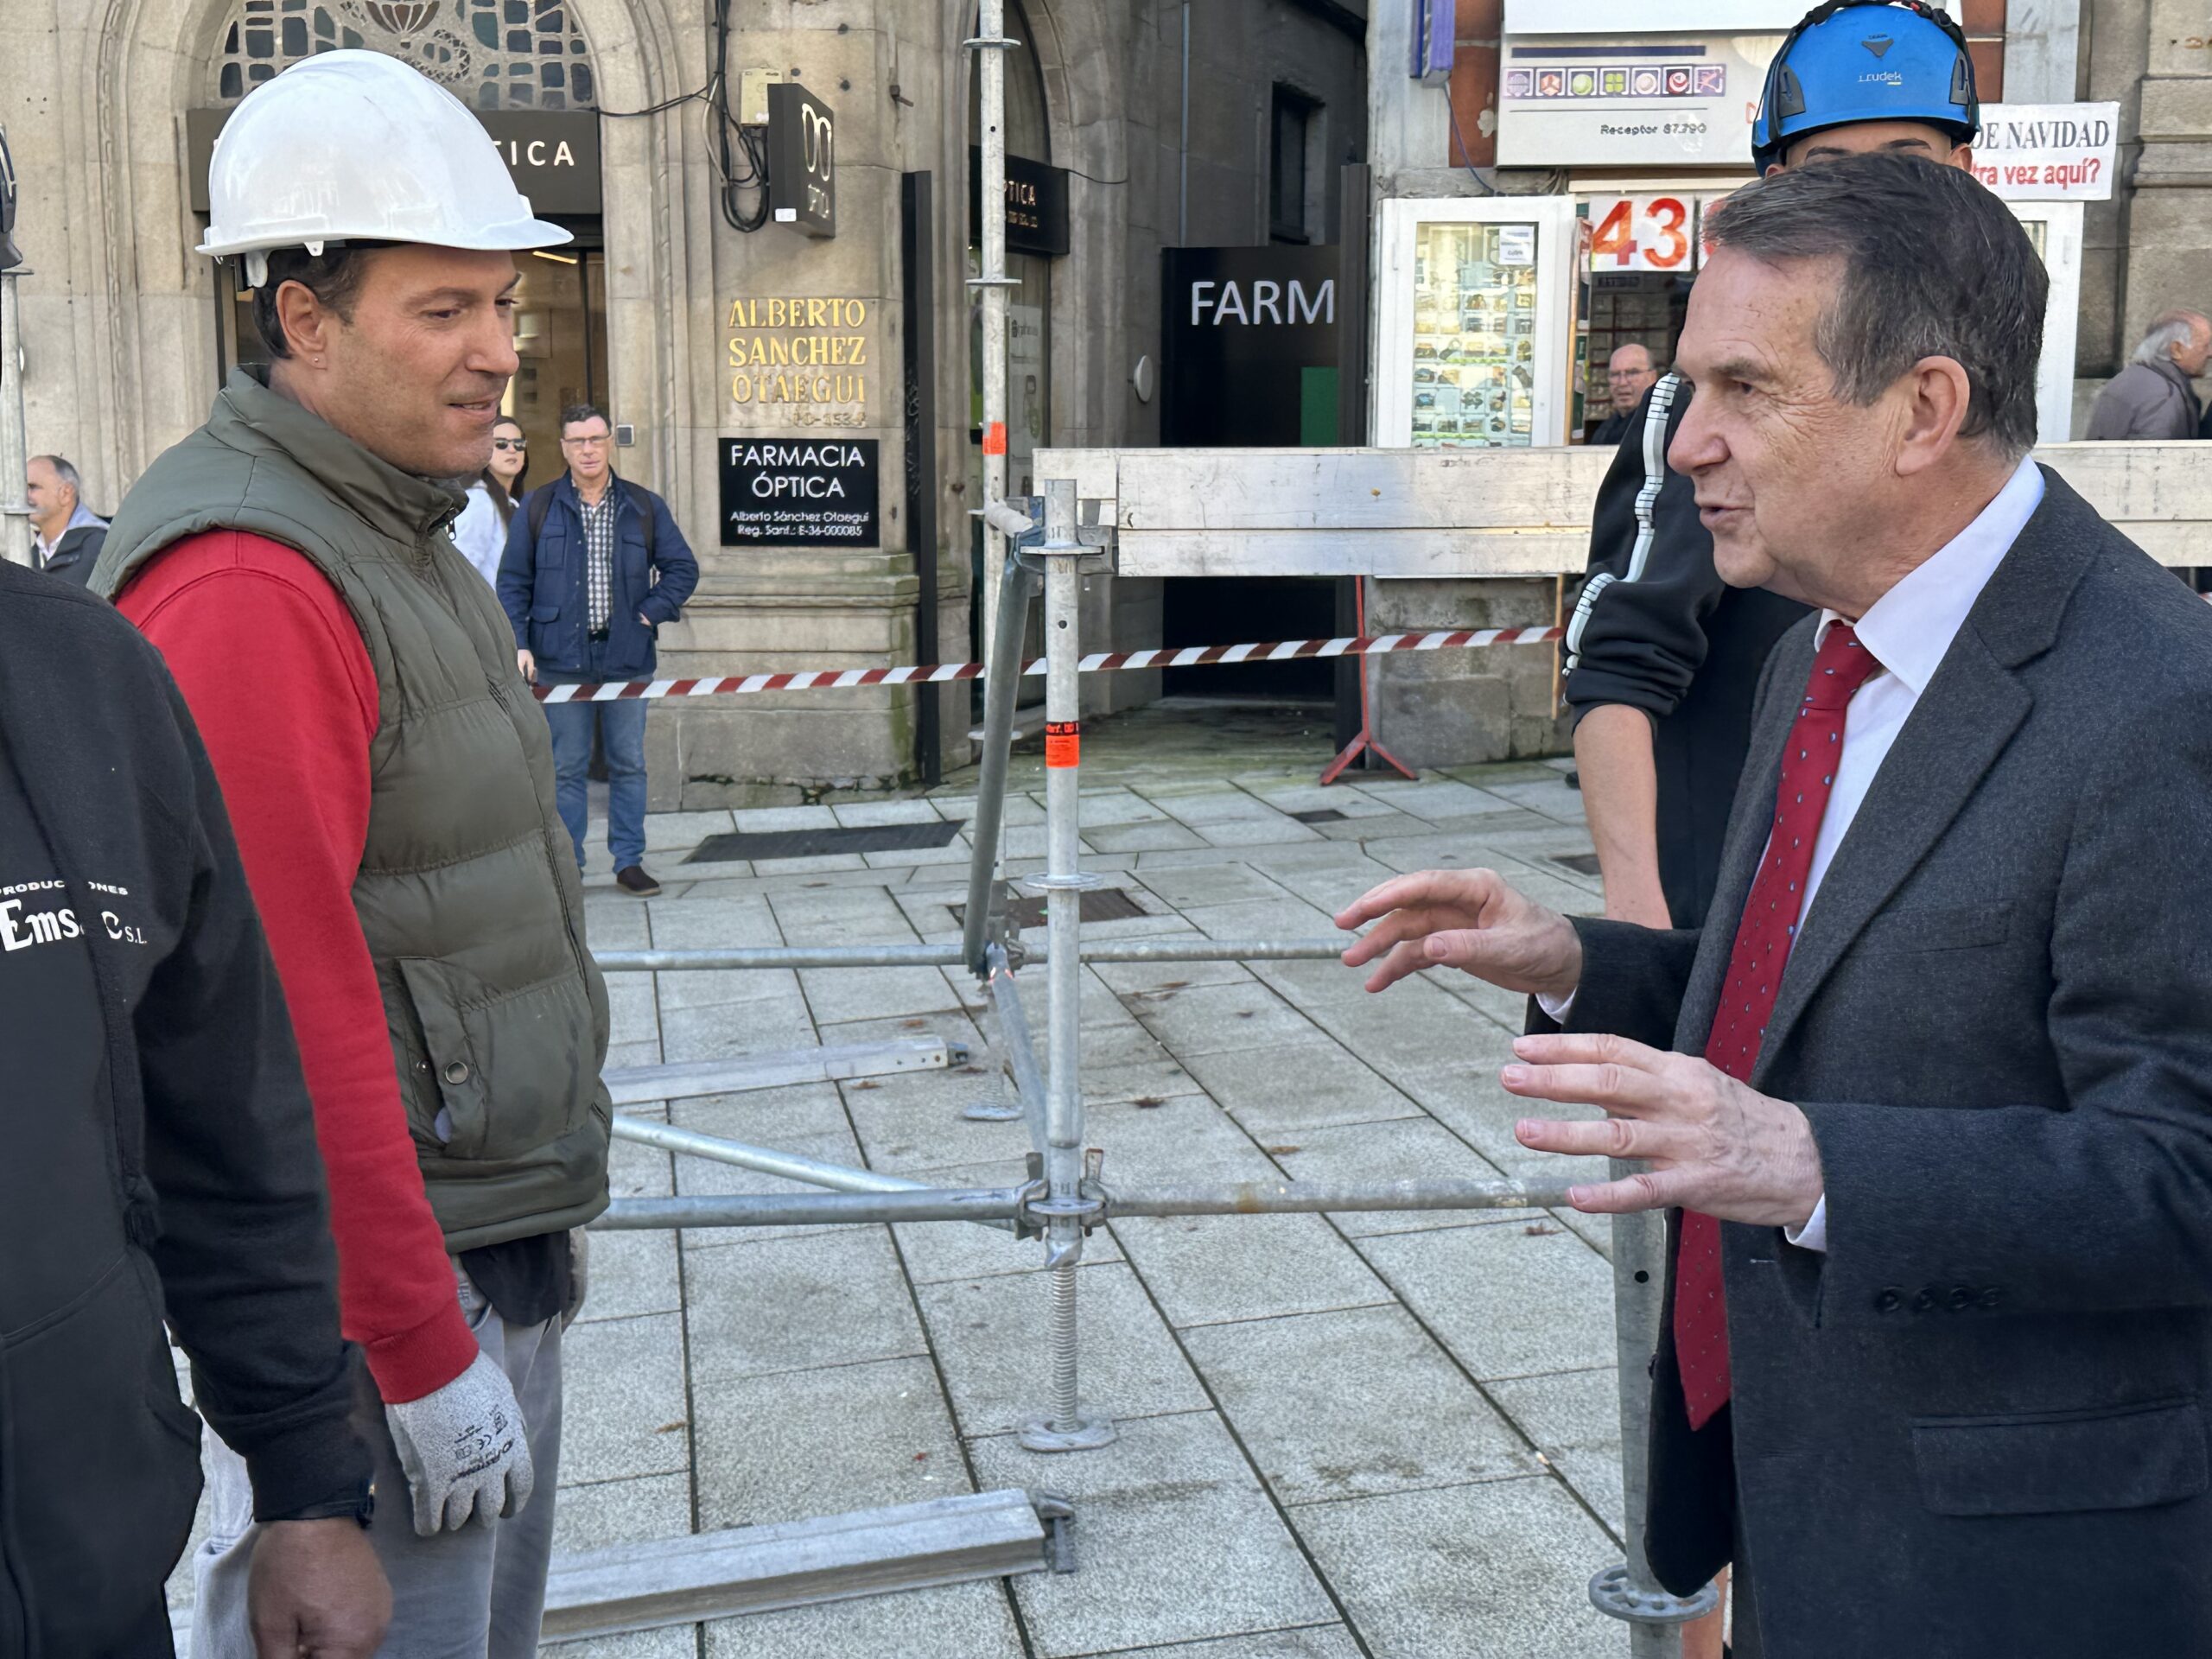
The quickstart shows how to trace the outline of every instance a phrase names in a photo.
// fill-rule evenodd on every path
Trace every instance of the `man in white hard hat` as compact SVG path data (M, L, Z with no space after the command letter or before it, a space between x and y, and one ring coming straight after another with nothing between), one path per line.
M518 674L505 617L447 534L486 460L511 373L515 251L569 239L531 214L474 117L453 96L397 59L345 50L302 61L256 90L233 111L213 155L207 254L242 259L271 367L232 376L203 428L156 461L118 512L92 582L162 648L201 730L227 799L296 1027L329 1179L345 1329L366 1357L356 1420L378 1471L372 1538L395 1592L386 1654L523 1659L536 1653L557 1485L561 1332L582 1294L578 1229L605 1207L609 1102L599 1077L608 1033L606 991L583 942L582 891L556 806L547 725ZM195 1656L245 1654L245 1593L259 1528L238 1460L211 1446L212 1534L196 1557Z

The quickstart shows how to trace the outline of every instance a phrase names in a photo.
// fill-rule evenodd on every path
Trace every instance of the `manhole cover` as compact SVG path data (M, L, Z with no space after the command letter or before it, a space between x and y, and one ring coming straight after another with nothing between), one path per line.
M1307 824L1328 823L1347 821L1347 815L1339 810L1326 808L1292 813L1288 815L1297 821Z
M1579 874L1587 876L1599 876L1601 872L1597 856L1594 853L1549 855L1551 861Z
M731 831L709 837L684 860L685 863L748 860L756 861L843 854L879 853L939 848L950 844L962 830L964 820L938 820L909 823L851 827L831 827L766 832Z
M1084 890L1079 895L1078 918L1087 925L1146 917L1150 913L1138 906L1125 889L1109 887ZM1011 896L1005 910L1009 926L1016 931L1046 925L1047 900L1044 895ZM958 903L949 907L955 919L964 925L966 906Z

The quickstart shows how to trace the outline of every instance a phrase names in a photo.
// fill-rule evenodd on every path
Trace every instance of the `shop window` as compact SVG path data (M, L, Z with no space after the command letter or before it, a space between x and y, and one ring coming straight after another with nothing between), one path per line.
M1270 180L1270 236L1276 242L1306 244L1313 241L1309 200L1309 161L1319 125L1320 105L1290 87L1277 84L1273 89Z
M317 53L338 49L374 49L408 61L479 110L588 110L595 107L595 85L588 48L568 0L243 0L226 34L218 71L218 99L232 104L290 64Z

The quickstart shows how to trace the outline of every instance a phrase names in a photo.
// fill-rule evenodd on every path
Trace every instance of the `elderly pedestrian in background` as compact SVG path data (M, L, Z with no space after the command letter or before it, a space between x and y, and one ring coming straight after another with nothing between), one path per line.
M2090 441L2196 439L2203 412L2195 385L2212 359L2212 324L2201 314L2175 309L2158 317L2136 349L2133 361L2099 391L2084 436Z
M453 539L472 566L494 588L511 523L520 498L528 467L527 439L518 422L504 416L493 425L491 461L467 488L467 503L454 526Z
M35 536L34 566L83 587L104 542L107 524L83 504L81 478L75 466L59 455L45 454L31 457L25 469L30 513Z
M1608 381L1611 402L1609 413L1589 440L1592 445L1617 445L1627 434L1643 397L1660 376L1648 346L1632 342L1617 348L1608 360Z

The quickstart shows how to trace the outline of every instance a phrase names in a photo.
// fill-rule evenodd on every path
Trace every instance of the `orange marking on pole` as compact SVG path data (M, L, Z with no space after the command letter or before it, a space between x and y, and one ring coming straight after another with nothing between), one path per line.
M983 454L992 455L1004 455L1008 452L1006 429L1003 423L995 422L988 424L983 435L982 446Z
M1048 768L1072 768L1080 766L1080 721L1048 721L1046 730L1046 764Z

